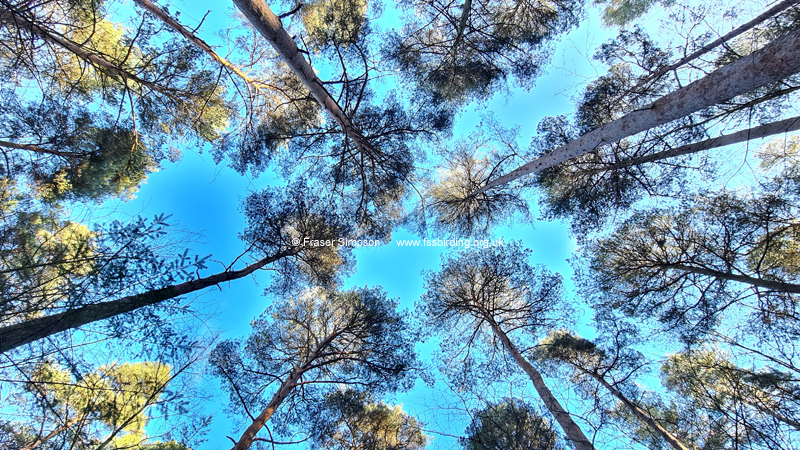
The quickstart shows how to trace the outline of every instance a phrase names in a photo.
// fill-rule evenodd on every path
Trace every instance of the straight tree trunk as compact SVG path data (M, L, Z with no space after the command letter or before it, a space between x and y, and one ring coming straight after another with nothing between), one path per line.
M578 425L572 419L569 414L561 405L546 385L541 375L520 353L508 337L492 319L489 322L494 334L503 344L514 360L526 373L531 379L535 389L547 408L553 415L568 438L577 450L594 450L594 446L586 437Z
M233 0L234 3L258 32L269 42L322 107L341 127L345 135L353 141L360 152L370 159L374 159L379 156L371 145L354 126L349 118L326 89L312 67L306 60L298 48L294 40L282 26L280 19L275 15L263 0Z
M495 187L508 183L521 177L553 166L602 146L667 123L703 109L746 93L770 83L775 82L800 72L800 29L769 43L763 48L717 70L701 79L662 97L646 108L631 112L620 118L604 125L486 184L471 195L475 196Z
M457 54L457 50L460 42L463 36L469 17L471 13L472 4L472 0L465 0L465 1L462 7L462 12L457 30L457 33L453 45L451 52L451 56L452 62L455 66Z
M659 161L670 158L712 149L787 132L791 132L800 129L800 116L791 118L767 124L706 140L635 158L608 165L602 168L590 170L590 173L599 173L647 163Z
M214 285L244 277L269 264L289 255L289 253L280 253L261 260L240 270L232 270L219 273L206 277L102 303L91 304L48 316L36 318L20 323L0 328L0 353L4 353L15 348L66 330L74 329L84 325L126 313L173 298L201 290Z

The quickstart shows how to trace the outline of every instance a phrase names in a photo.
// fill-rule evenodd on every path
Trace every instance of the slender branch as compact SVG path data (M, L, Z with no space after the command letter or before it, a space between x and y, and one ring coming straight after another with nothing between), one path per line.
M171 28L188 39L191 43L214 59L219 64L239 77L262 94L266 95L262 88L266 83L254 79L250 77L235 65L218 54L204 41L171 17L163 10L148 0L134 0L135 3L155 16Z
M635 91L647 83L662 76L711 51L715 48L730 41L736 37L753 28L762 22L779 13L796 5L800 4L800 0L784 0L751 20L681 59L673 64L663 67L639 82L639 83L630 90Z

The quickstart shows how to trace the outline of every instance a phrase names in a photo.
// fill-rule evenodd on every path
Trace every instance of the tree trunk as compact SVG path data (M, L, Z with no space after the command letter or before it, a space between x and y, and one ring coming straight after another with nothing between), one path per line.
M264 426L280 405L296 386L303 373L303 369L298 365L293 369L288 378L284 381L267 406L254 420L248 427L243 434L232 450L247 450L255 439L257 434Z
M117 300L89 305L44 317L36 318L20 323L0 328L0 354L15 348L66 330L77 328L87 324L102 320L122 314L212 286L244 277L269 264L289 255L284 252L261 260L240 270L227 271L175 285L121 298Z
M531 379L535 389L547 408L553 415L570 441L571 441L577 450L594 450L594 446L586 437L580 428L572 419L569 413L564 410L559 401L555 398L550 390L546 385L541 375L519 352L506 335L492 319L489 323L496 337L502 342L504 346L511 354L514 360L526 373Z
M269 419L289 394L297 385L302 375L308 370L313 367L313 363L324 349L339 335L339 331L334 331L321 342L319 342L313 352L308 355L304 361L293 368L288 378L282 382L280 387L267 406L258 417L255 418L251 424L245 431L232 450L247 450L255 439L257 434L264 426Z
M71 159L74 158L80 158L88 156L87 154L79 153L64 152L48 149L33 145L27 144L21 144L0 140L0 147L15 149L24 150L36 153L49 154Z
M795 131L800 129L800 116L748 129L706 140L635 158L608 165L599 169L592 169L590 173L598 173L666 159L716 148L787 132Z
M719 279L739 282L776 291L791 293L800 293L800 285L752 277L745 275L738 275L731 273L680 264L668 264L665 268L672 268L692 273L709 276Z
M269 42L322 107L341 127L344 133L353 141L360 152L371 159L375 159L378 154L368 142L353 125L350 119L323 85L312 67L304 58L293 39L282 26L279 18L274 14L263 0L233 0L234 3L259 33Z
M40 38L45 41L63 48L105 72L147 87L152 90L173 98L176 92L141 78L92 52L35 22L30 21L14 10L3 6L0 10L0 22L8 26L12 26L20 30L25 30L31 34Z
M617 398L623 403L643 422L654 432L667 442L676 450L689 450L694 449L683 444L674 436L665 429L648 414L638 406L631 401L618 390L609 383L601 376L595 373L578 368L584 373L596 379Z
M620 118L602 126L500 177L477 190L472 195L478 195L490 189L510 182L526 175L551 167L600 147L680 118L800 72L800 29L776 40L757 51L717 70L701 79L662 97L646 108L631 112Z
M33 450L37 448L62 432L68 429L75 424L84 419L81 418L76 417L69 420L64 424L56 428L45 436L37 439L33 442L26 446L21 448L20 450Z
M218 63L242 79L248 84L258 91L263 93L262 88L266 84L258 81L251 78L240 69L229 61L219 55L204 41L171 17L163 10L148 0L134 0L135 3L158 18L160 20L177 32L185 37L194 45L213 58Z
M669 72L674 70L695 59L713 50L720 45L730 42L731 40L781 12L794 6L800 4L800 0L784 0L767 10L750 21L742 25L672 64L658 70L638 83L638 84L630 90L634 91L650 81L656 79Z
M472 0L465 0L465 1L462 7L462 12L453 45L451 52L452 63L455 67L457 54L457 49L462 38L471 12L472 4Z

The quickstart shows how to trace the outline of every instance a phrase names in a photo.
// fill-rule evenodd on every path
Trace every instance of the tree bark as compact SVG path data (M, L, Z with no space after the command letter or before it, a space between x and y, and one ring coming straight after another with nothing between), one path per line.
M67 158L79 158L88 156L87 154L64 152L59 151L28 144L21 144L0 140L0 147L23 150L30 151L36 153L50 154Z
M257 434L289 394L297 385L300 379L305 372L313 367L313 362L318 358L320 354L332 341L338 337L340 331L335 331L329 335L321 342L317 343L316 348L305 358L303 362L296 365L292 370L288 378L282 382L280 387L267 406L245 431L232 450L247 450L255 439Z
M666 159L716 148L787 132L795 131L800 129L800 116L759 126L695 143L684 145L667 150L611 164L599 169L591 169L590 173L598 173Z
M26 446L21 448L20 450L33 450L37 448L51 439L60 433L68 429L73 425L79 422L82 418L76 417L67 421L62 425L56 428L45 436L37 439L33 442Z
M462 7L462 12L453 45L451 52L451 56L452 62L455 66L457 53L457 49L462 38L467 24L468 19L471 13L472 4L472 0L465 0L465 1Z
M630 90L634 91L650 81L656 79L669 72L674 70L695 59L711 51L717 47L730 41L736 37L753 28L768 19L779 13L796 5L800 4L800 0L784 0L767 10L750 21L742 25L672 64L658 70L638 83L638 84Z
M596 379L610 392L624 404L643 422L654 432L667 442L676 450L691 450L695 448L686 446L654 420L650 415L635 404L626 397L618 390L609 383L601 376L593 372L591 372L578 368L584 373Z
M796 284L782 282L753 277L745 275L738 275L731 273L680 264L668 264L665 268L672 268L692 273L709 276L714 278L739 282L776 291L791 293L796 293L800 294L800 285Z
M288 378L284 381L267 406L255 419L248 427L234 446L233 450L247 450L252 444L257 434L264 426L280 405L296 386L303 372L302 366L298 366L293 369Z
M572 419L569 414L561 405L546 385L541 375L520 353L513 344L508 337L492 319L489 323L495 335L509 352L514 360L526 373L531 379L535 389L547 408L553 415L570 441L571 441L577 450L594 450L594 446L586 437L580 428Z
M44 317L36 318L20 323L0 328L0 353L4 353L15 348L66 330L77 328L84 325L133 311L143 307L156 304L162 301L197 291L225 282L244 277L269 264L289 255L289 253L280 253L261 260L240 270L227 271L175 285L121 298L113 301L93 304Z
M24 30L50 43L61 47L105 72L147 87L152 90L173 98L176 92L146 80L87 50L80 45L69 40L58 33L48 29L40 24L30 21L14 10L4 6L0 11L0 23L13 26L20 30Z
M171 17L163 10L148 0L134 0L135 3L147 11L151 13L167 25L190 41L194 45L213 58L219 64L233 73L238 76L248 84L258 91L263 93L262 87L266 84L251 78L240 69L229 61L218 54L204 41Z
M751 54L723 67L700 79L661 98L646 108L631 112L620 118L602 126L488 183L470 195L478 195L490 189L510 182L524 176L550 167L593 150L598 147L616 142L622 139L677 119L800 72L800 29L780 38Z
M312 67L302 55L293 39L282 26L280 19L274 14L263 0L233 0L234 3L258 32L269 42L322 107L341 127L344 133L353 141L360 152L372 160L379 154L354 126L349 118L326 89Z

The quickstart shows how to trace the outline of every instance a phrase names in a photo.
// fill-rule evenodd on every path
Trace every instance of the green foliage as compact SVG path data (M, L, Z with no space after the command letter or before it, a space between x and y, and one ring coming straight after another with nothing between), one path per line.
M516 184L495 189L473 196L474 192L485 184L513 167L516 162L523 159L517 156L516 133L508 130L499 130L496 136L488 136L488 131L480 130L465 138L444 146L439 152L443 162L439 168L437 179L428 185L425 193L434 221L432 228L459 236L484 235L489 232L490 227L508 220L517 215L527 218L530 216L527 202L522 199L519 193L520 185ZM504 153L508 151L512 152L508 156Z
M318 0L305 4L301 10L301 16L306 30L317 48L328 46L345 46L356 43L365 24L368 4L366 0Z
M583 4L578 1L500 1L474 0L464 4L436 1L430 2L413 0L404 3L416 17L400 32L392 35L384 53L421 89L432 93L435 100L461 105L474 98L485 99L502 87L504 83L512 74L518 85L530 87L547 59L548 53L546 45L549 40L576 25Z
M28 376L24 388L34 397L38 411L44 411L45 417L40 420L50 428L46 433L35 436L28 433L28 437L53 442L86 442L98 439L104 440L108 435L116 438L118 443L144 440L144 428L149 420L147 409L158 403L164 388L171 379L171 368L167 365L154 362L115 364L101 366L94 371L76 376L53 362L46 361L41 363Z
M278 410L278 422L284 431L293 425L302 427L309 417L302 406L322 401L320 390L314 388L322 384L347 385L354 384L376 394L410 386L409 372L415 364L415 353L404 315L396 310L397 304L378 289L362 288L344 292L313 289L273 304L257 319L252 322L253 332L245 341L224 341L213 350L211 360L215 375L221 378L230 396L233 415L241 414L240 404L248 411L263 410L268 402L264 395L272 395L279 384L288 383L290 375L299 375L303 383L292 387L285 401L291 404Z
M738 367L730 360L730 356L718 349L705 347L694 350L670 355L662 367L665 386L689 402L692 407L704 412L714 424L711 428L717 430L726 445L717 448L727 448L731 445L754 446L764 446L772 448L791 448L792 434L796 432L800 424L797 420L799 407L796 395L799 388L791 375L770 370L758 371Z
M2 237L0 249L0 266L2 270L0 277L0 289L3 293L3 300L0 304L0 323L8 324L37 317L69 297L75 287L73 279L86 277L94 271L97 247L95 234L84 225L59 219L57 213L46 211L26 210L24 200L17 190L14 182L7 179L0 179L0 206Z
M0 41L8 51L0 52L0 70L4 75L2 113L6 122L0 127L0 138L6 159L5 177L26 176L33 182L39 195L48 201L77 200L101 201L113 196L130 198L145 179L172 150L167 149L171 142L187 138L208 142L218 140L235 114L215 71L206 70L202 65L202 52L187 42L166 38L152 16L147 16L132 29L108 19L111 15L103 2L57 1L25 6L8 4L0 6L4 23L0 31ZM20 105L16 96L31 104Z
M791 290L797 276L793 264L795 250L785 242L794 230L795 204L786 192L776 191L772 193L742 199L727 192L699 199L694 206L671 210L654 210L636 214L608 237L594 241L586 249L592 276L585 289L601 308L611 308L632 316L656 318L666 328L680 332L685 339L692 340L714 328L726 317L737 317L738 325L749 323L768 334L781 330L794 334L797 326L794 316L794 295ZM734 313L733 305L742 306L740 312Z
M66 200L93 201L99 202L112 197L131 198L150 173L156 171L160 162L164 157L158 148L153 149L146 147L145 136L122 124L114 124L101 114L93 114L74 108L64 99L51 99L38 103L21 103L14 93L5 92L2 98L3 115L7 120L0 128L0 139L27 146L24 150L2 145L7 163L4 168L5 175L20 180L25 178L33 185L35 195L51 203Z
M515 345L528 346L534 342L536 335L556 326L565 326L569 321L569 307L562 302L561 277L552 273L542 266L532 266L528 264L530 252L517 242L505 242L502 246L470 250L442 256L442 268L439 272L425 271L425 290L417 306L417 315L422 318L424 336L441 336L442 369L456 387L469 389L483 382L490 382L519 370L512 360L499 357L507 351L495 334L495 326L508 335Z
M552 450L562 448L557 442L557 436L547 420L538 413L531 405L516 399L507 399L495 404L488 404L484 409L474 412L473 419L466 431L466 437L459 438L459 443L465 450Z
M622 27L628 25L642 16L655 5L660 4L664 6L670 6L674 0L607 0L595 2L601 4L608 3L603 12L603 20L606 26L617 26Z
M423 450L432 439L421 431L421 426L414 417L407 415L399 404L393 407L381 402L375 402L369 394L349 389L340 389L328 393L315 415L312 433L315 448L330 450Z
M272 287L273 292L284 293L307 284L333 288L340 282L340 278L351 269L353 262L350 252L351 247L343 244L345 239L353 238L355 233L351 224L322 199L312 194L304 181L293 183L288 190L269 189L249 195L244 204L244 213L249 223L241 238L265 256L285 255L274 265L283 277L277 277Z
M647 411L648 415L682 443L704 450L720 450L728 448L729 440L726 434L726 424L715 420L705 412L680 398L666 401L659 396L652 392L644 392L638 400L639 406ZM667 450L674 449L662 437L657 435L626 406L620 402L608 411L609 417L616 421L627 431L631 434L634 440L651 450Z
M98 130L94 143L96 150L67 167L63 167L53 174L45 174L43 179L37 179L40 194L45 200L52 201L70 197L81 199L98 201L110 196L131 199L150 173L158 170L158 166L146 150L135 133L127 131Z

